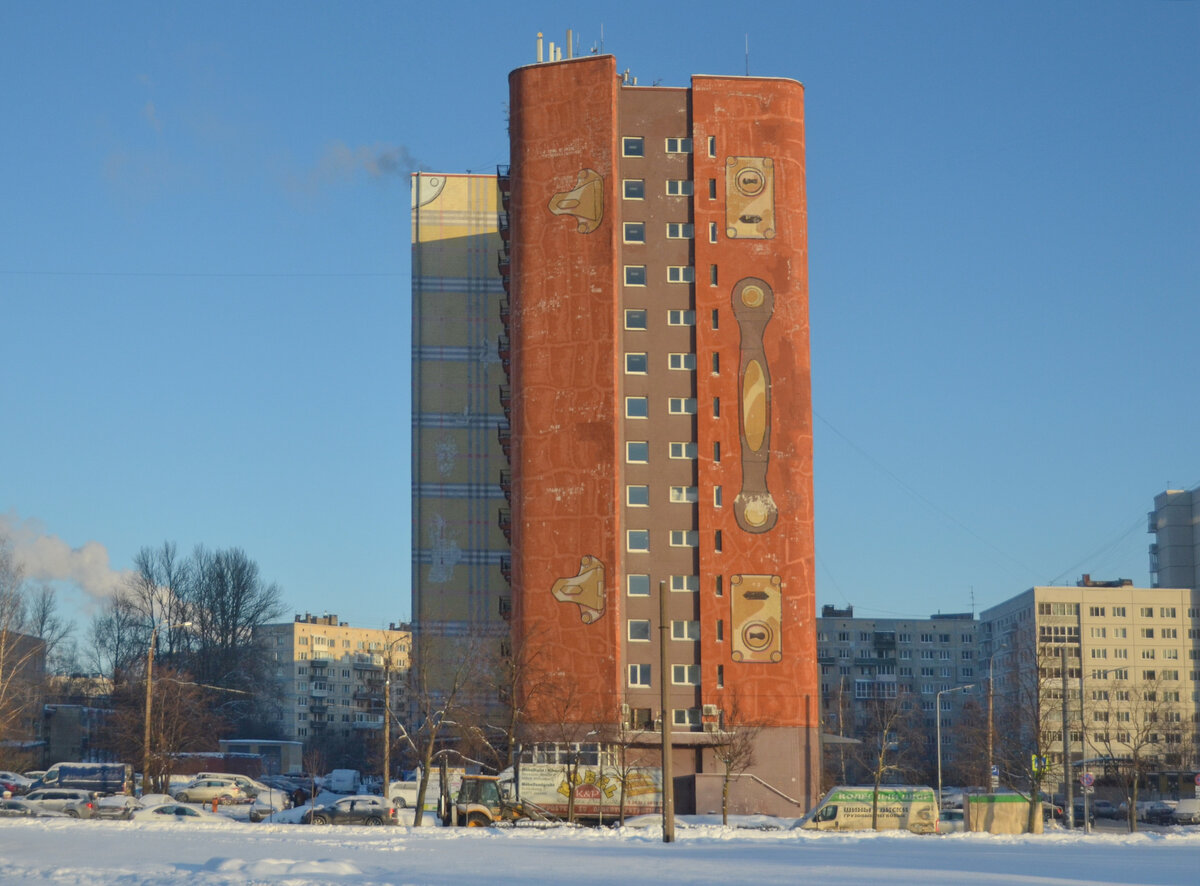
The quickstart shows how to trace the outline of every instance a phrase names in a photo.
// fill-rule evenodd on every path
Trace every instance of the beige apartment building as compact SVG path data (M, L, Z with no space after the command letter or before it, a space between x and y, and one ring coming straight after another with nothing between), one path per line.
M281 690L281 720L285 736L303 742L322 736L348 738L382 728L385 708L385 687L390 686L392 715L402 718L407 708L407 684L411 663L412 635L406 625L392 625L387 629L354 628L331 614L316 616L306 613L289 622L261 625L255 633L266 649Z
M1025 765L1034 753L1045 756L1051 783L1062 785L1064 756L1072 761L1071 778L1074 785L1084 769L1099 773L1133 759L1142 761L1141 771L1156 773L1182 787L1196 771L1200 728L1200 592L1187 588L1139 588L1128 580L1094 581L1086 574L1076 586L1037 586L983 612L980 619L981 665L994 669L994 690L998 714L1002 709L1010 746L1019 738L1024 745L1019 754L1009 754L1009 766ZM1067 748L1064 755L1063 707L1065 707Z

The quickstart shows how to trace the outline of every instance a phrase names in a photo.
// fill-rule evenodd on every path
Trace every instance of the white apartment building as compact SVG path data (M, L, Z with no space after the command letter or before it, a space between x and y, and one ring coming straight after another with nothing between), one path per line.
M1066 688L1066 731L1074 781L1080 761L1126 760L1136 747L1139 757L1150 760L1158 772L1190 773L1197 765L1200 721L1200 593L1190 588L1138 588L1128 580L1098 582L1085 575L1076 586L1037 586L984 611L980 616L981 662L993 664L998 708L1006 700L1011 732L1024 732L1026 753L1044 754L1054 779L1061 784L1064 753L1062 719L1064 684ZM1036 716L1013 701L1023 687L1033 686L1039 708ZM1042 723L1041 735L1032 736L1030 722ZM1064 648L1066 665L1065 684L1062 665Z
M293 621L259 626L255 634L265 646L281 689L283 732L292 740L306 741L324 734L345 737L383 728L385 684L390 684L392 716L401 716L407 707L407 684L411 663L412 635L405 625L379 629L357 628L339 621L336 615L315 616L305 613Z

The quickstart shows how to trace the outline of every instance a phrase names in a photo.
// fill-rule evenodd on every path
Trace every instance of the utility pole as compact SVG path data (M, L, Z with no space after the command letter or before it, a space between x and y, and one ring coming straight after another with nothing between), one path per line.
M674 843L674 808L671 731L671 713L669 705L668 681L670 630L666 581L661 579L659 583L660 623L660 688L661 726L663 843Z
M1065 786L1064 821L1069 829L1074 827L1073 802L1073 790L1071 772L1069 732L1068 695L1068 649L1064 638L1061 651L1062 723L1062 747L1063 769Z

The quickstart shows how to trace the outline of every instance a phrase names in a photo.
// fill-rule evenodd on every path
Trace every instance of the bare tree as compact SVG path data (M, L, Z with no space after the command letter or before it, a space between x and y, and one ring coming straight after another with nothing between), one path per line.
M13 555L12 549L6 538L0 536L0 747L15 748L19 739L32 738L40 688L45 673L45 642L28 633L26 600L23 592L24 574Z
M475 713L465 702L481 680L482 659L477 641L467 638L438 638L433 642L426 638L421 644L416 661L410 672L411 689L409 694L414 706L415 721L405 733L406 739L419 762L421 771L414 820L415 827L422 824L429 778L444 730L457 728L460 722L469 723L475 719Z
M1136 810L1140 780L1163 763L1170 749L1174 748L1180 759L1173 761L1176 767L1182 766L1183 730L1191 731L1191 724L1185 723L1186 708L1181 704L1177 684L1161 680L1157 671L1147 671L1139 681L1117 680L1101 692L1093 711L1093 729L1089 734L1090 742L1114 763L1114 769L1128 799L1128 824L1131 832L1138 830ZM1119 668L1118 673L1125 674L1127 670Z
M858 763L866 770L873 783L872 816L872 828L876 830L878 823L878 803L880 786L895 778L907 778L918 764L925 735L916 708L905 693L899 693L894 697L882 697L864 700L860 708L858 731L861 744L854 746L854 755Z
M761 724L746 718L735 693L729 693L728 706L721 712L721 719L716 730L705 733L705 746L722 765L722 824L728 825L729 796L731 783L755 764L755 749Z
M211 750L216 738L224 733L227 725L215 714L203 688L194 683L187 674L166 666L156 667L152 685L152 713L150 725L151 754L145 753L145 690L137 681L128 680L115 690L112 701L115 712L107 727L107 746L121 759L150 759L150 771L143 773L143 788L145 792L168 793L174 760L181 752Z

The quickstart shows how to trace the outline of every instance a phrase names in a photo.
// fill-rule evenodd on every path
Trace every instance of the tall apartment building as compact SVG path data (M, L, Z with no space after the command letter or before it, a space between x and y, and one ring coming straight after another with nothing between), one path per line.
M689 88L643 87L618 74L614 57L601 55L526 66L510 73L511 170L500 178L509 302L502 342L511 355L507 401L512 424L501 440L511 457L511 513L502 517L511 533L514 655L535 652L516 689L531 735L554 733L568 720L581 736L622 726L656 742L649 730L664 715L674 728L676 776L720 771L703 747L710 734L750 723L759 724L755 773L805 808L819 792L819 707L816 660L803 86L785 78L694 76ZM660 643L668 644L666 672L660 668ZM667 624L660 624L660 595L666 597Z
M1154 587L1183 587L1200 590L1200 487L1192 490L1168 490L1154 497L1154 510L1148 514L1148 531L1156 536L1150 547L1150 562L1151 582Z
M1076 587L1039 585L981 613L981 655L994 663L996 704L1007 707L1010 735L1024 743L1020 766L1035 752L1047 757L1052 777L1062 785L1064 756L1062 712L1066 697L1068 758L1078 766L1080 760L1128 759L1134 751L1162 772L1195 772L1200 743L1200 592L1187 588L1137 588L1129 580L1098 582L1085 575Z
M824 606L817 627L821 698L826 733L856 740L871 728L870 704L895 699L920 711L919 720L923 727L923 753L909 755L909 764L925 765L924 777L932 779L936 753L935 739L940 721L943 763L952 782L980 784L986 775L979 767L979 748L970 746L976 730L967 728L983 709L988 664L980 661L978 624L972 613L931 615L928 619L854 618L853 609ZM866 775L849 773L845 777L860 778Z
M500 271L499 196L495 175L447 175L423 172L412 175L412 478L412 594L415 642L426 673L423 679L435 697L449 677L436 671L455 656L438 654L437 643L448 638L450 647L468 640L478 654L482 645L497 647L507 638L511 598L508 581L509 545L500 524L501 511L507 512L507 461L498 432L506 426L507 378L503 365L509 358L502 334L503 285ZM485 708L496 696L479 686L472 701Z
M338 620L337 615L297 615L294 621L258 626L255 637L265 647L274 668L274 676L280 685L282 702L281 729L289 739L307 742L320 738L373 740L374 732L383 728L385 684L390 680L392 712L399 717L407 708L407 678L411 664L412 633L403 626L384 629L356 628Z

